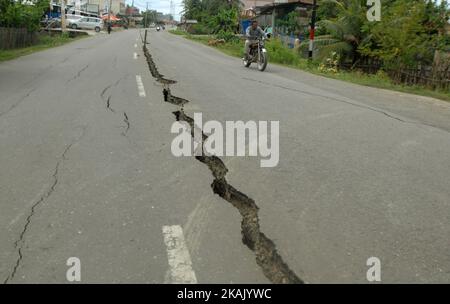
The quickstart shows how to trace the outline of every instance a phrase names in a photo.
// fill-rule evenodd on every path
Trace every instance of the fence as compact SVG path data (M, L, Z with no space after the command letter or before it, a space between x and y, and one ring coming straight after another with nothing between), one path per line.
M392 80L394 83L410 85L417 85L427 87L432 89L449 90L450 88L450 67L443 69L434 68L430 66L421 66L416 68L392 69L383 69ZM347 63L342 63L338 68L345 70L359 70L365 73L374 74L378 72L383 66L382 62L378 60L368 59L355 64Z
M395 83L399 83L409 85L418 85L423 86L434 89L450 90L450 71L433 71L433 67L422 67L417 69L406 69L387 71L387 72L390 77Z
M36 32L30 32L26 29L22 28L0 28L0 49L9 49L25 47L30 46L37 43L38 38Z
M296 37L294 35L278 34L277 37L281 42L289 48L294 48L295 42Z

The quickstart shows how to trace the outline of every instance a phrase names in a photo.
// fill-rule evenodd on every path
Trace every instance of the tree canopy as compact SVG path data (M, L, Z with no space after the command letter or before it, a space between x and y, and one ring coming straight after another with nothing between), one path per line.
M342 60L350 59L354 62L363 57L368 57L380 59L389 67L411 67L421 64L429 64L433 61L434 51L443 50L450 46L449 36L445 34L445 27L449 19L449 6L447 0L442 0L440 3L434 0L382 0L381 22L371 22L367 20L366 15L367 9L365 0L322 0L321 5L326 4L327 9L323 16L329 16L318 23L326 29L326 35L318 36L318 45L323 56L336 51Z
M49 5L48 0L17 1L11 0L0 0L0 27L7 27L26 28L31 31L35 30L39 28L39 23L44 14L45 10Z

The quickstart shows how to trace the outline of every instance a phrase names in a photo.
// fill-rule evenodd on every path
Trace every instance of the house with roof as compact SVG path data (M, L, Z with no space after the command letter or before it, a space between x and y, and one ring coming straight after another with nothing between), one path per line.
M310 18L310 13L313 6L314 0L241 0L243 6L243 10L241 18L243 20L258 20L259 24L264 28L271 27L274 34L276 35L282 33L286 34L286 31L283 27L281 22L279 21L286 17L290 12L295 11L299 12L298 23L302 24L306 27L309 26ZM247 23L244 22L243 30Z

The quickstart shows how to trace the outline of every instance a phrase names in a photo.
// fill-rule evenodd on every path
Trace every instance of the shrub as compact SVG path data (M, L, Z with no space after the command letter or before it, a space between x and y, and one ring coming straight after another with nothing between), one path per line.
M299 57L297 53L292 49L290 49L283 45L281 41L278 39L273 39L266 43L266 47L269 53L269 55L270 61L279 63L284 64L295 65L299 61Z
M48 6L48 2L41 0L37 0L33 2L33 4L11 1L4 0L0 0L0 27L5 27L26 28L30 31L36 31L39 27L39 23L42 16L46 7Z
M191 30L190 28L190 33L196 35L210 34L211 32L210 28L207 26L201 23L196 24L192 25Z
M216 36L217 39L223 39L227 42L234 42L239 40L239 38L232 32L222 30L218 32Z
M338 71L340 59L340 55L336 52L331 52L330 57L326 58L319 66L318 69L320 72L333 73L337 73Z

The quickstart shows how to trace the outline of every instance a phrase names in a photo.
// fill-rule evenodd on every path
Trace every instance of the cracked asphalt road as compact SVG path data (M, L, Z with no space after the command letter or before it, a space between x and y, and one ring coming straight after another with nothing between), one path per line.
M10 283L35 282L66 282L67 258L78 257L81 261L81 282L128 282L158 283L171 282L167 275L169 267L162 226L182 225L197 280L201 283L269 283L255 261L254 255L241 241L241 218L235 209L211 191L211 174L207 167L191 158L174 158L169 150L173 136L170 132L176 106L164 102L163 87L152 76L146 63L137 29L108 35L100 35L0 64L0 249L0 281ZM353 85L269 64L265 73L242 67L239 59L228 57L215 50L167 33L150 31L148 46L160 73L178 82L170 87L172 95L191 101L183 106L186 113L201 112L205 120L280 120L280 162L276 168L259 168L259 158L246 157L222 158L228 169L227 181L254 199L259 208L261 231L274 242L282 258L301 279L311 283L366 282L366 260L373 255L381 259L382 282L450 282L450 104L433 99ZM139 96L136 75L141 75L146 97Z

